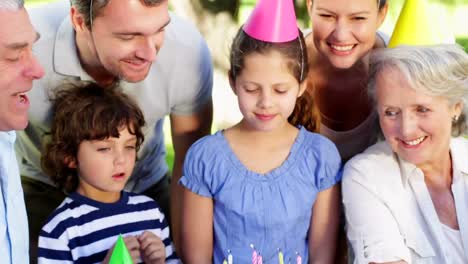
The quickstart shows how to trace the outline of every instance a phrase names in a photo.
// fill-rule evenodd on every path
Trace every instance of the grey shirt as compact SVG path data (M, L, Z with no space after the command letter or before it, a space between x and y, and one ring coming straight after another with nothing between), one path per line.
M164 117L169 114L188 115L195 113L211 99L212 85L212 64L208 48L205 41L194 26L171 13L171 22L166 28L164 42L153 65L146 79L137 83L129 83L121 80L120 85L124 91L135 99L143 111L147 124L144 129L145 141L138 154L138 160L133 173L126 187L127 191L141 192L157 182L167 173L168 169L165 159L166 152L162 127ZM29 95L32 99L29 116L30 120L29 126L23 131L19 133L16 147L21 175L50 184L53 184L42 171L40 164L40 153L51 124L51 105L49 98L55 88L68 81L93 80L82 68L79 60L75 43L75 34L68 14L70 9L68 1L60 1L28 11L35 29L41 34L41 39L34 45L34 52L47 73L44 78L35 82Z

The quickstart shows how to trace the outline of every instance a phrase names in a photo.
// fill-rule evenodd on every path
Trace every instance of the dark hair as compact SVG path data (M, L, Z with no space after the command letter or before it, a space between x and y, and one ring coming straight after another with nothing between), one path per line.
M241 27L235 37L231 46L230 61L231 68L229 71L229 76L234 82L244 68L244 63L245 57L254 52L264 54L272 50L277 51L288 61L287 66L291 73L300 84L304 80L308 72L308 59L306 45L302 32L299 29L299 37L289 42L278 43L266 42L255 39L246 34Z
M71 0L71 3L78 11L83 17L85 21L85 25L89 28L91 28L91 21L95 19L99 14L99 11L107 5L110 1L111 0ZM144 5L149 6L154 6L168 0L140 0ZM91 8L91 4L92 6L92 11Z
M43 169L57 186L67 192L73 192L78 186L78 179L77 170L68 166L70 162L76 160L80 143L86 140L100 140L112 137L119 137L119 130L125 127L137 138L136 147L138 151L144 139L142 128L145 124L143 113L134 100L122 92L119 87L115 86L104 88L95 83L84 83L80 85L67 84L56 90L51 100L53 104L52 109L53 117L50 135L50 141L45 147L41 160Z
M230 60L231 69L229 71L229 77L233 82L241 72L244 66L244 61L246 56L254 52L265 53L272 50L278 51L281 54L289 61L288 68L299 83L303 82L307 76L308 72L308 55L304 37L299 29L299 37L291 41L283 43L274 43L261 41L253 38L246 34L241 27L236 36L231 47ZM303 95L297 99L293 113L288 119L291 124L296 126L301 125L311 131L316 131L318 122L319 114L307 115L307 119L296 114L311 109L316 109L312 96L307 94L311 92L306 89Z
M378 7L379 11L384 7L387 2L387 0L377 0ZM312 0L312 4L313 2L313 0Z

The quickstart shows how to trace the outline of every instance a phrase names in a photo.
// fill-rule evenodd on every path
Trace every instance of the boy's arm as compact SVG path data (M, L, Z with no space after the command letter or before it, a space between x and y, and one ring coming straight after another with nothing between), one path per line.
M39 237L38 260L38 264L56 263L60 262L66 264L68 263L73 264L73 258L70 249L68 245L68 240L64 240L50 236L51 235L43 230L42 229Z

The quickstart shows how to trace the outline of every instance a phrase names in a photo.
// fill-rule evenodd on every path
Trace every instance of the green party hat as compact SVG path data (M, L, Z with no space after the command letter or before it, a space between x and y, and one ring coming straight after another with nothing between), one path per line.
M129 252L121 235L120 234L115 245L110 259L109 264L134 264L131 256Z

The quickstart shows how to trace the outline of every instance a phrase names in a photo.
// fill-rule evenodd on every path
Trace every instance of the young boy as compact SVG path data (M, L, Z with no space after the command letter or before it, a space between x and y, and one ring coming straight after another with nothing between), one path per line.
M120 233L124 238L125 243L135 263L179 263L169 236L169 227L162 212L154 200L148 197L123 191L125 185L132 173L135 164L137 152L144 139L142 129L145 123L143 113L134 101L116 87L101 88L92 82L85 85L68 87L55 93L53 109L54 116L51 131L51 141L46 145L42 160L42 167L56 184L67 192L68 196L47 220L40 233L38 259L38 263L108 263L113 247Z

